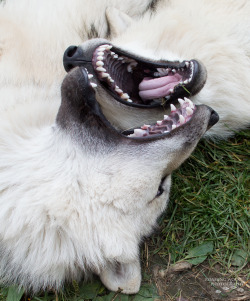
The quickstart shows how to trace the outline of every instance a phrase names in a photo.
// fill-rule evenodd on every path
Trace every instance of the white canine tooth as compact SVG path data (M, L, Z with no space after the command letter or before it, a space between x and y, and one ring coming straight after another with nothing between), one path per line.
M96 88L97 86L97 84L93 83L91 83L89 84L93 87L91 88Z
M186 80L182 83L187 84L189 83L189 80Z
M134 132L135 136L140 137L141 137L146 133L148 133L144 130L140 129L135 129Z
M101 73L101 77L104 78L109 77L109 74L107 73L103 73L105 72Z
M184 104L184 100L180 98L179 97L178 101L181 106Z
M174 130L177 126L173 124L172 126L172 130Z
M104 52L102 51L98 51L97 54L97 56L104 56Z
M101 67L105 64L101 61L98 61L97 60L96 65Z
M133 103L131 102L133 102L130 98L126 100L128 101L127 102Z
M115 90L117 93L123 93L123 91L117 86L116 85Z
M157 125L161 125L162 123L162 121L157 121Z
M188 107L187 106L186 111L187 116L191 116L193 113L193 112L192 108Z
M129 100L129 95L127 93L123 93L120 97L123 99L127 100L128 98Z
M179 115L179 118L180 124L184 124L185 122L185 117L184 119L183 115Z
M168 115L164 115L164 119L165 121L168 117Z
M174 92L174 89L170 89L169 92L172 93Z
M189 104L189 105L193 110L194 106L193 102L189 99L185 97L184 98L185 102Z
M113 57L115 55L115 53L111 51L112 52L110 52Z
M109 78L109 81L112 83L114 83L114 80L111 78Z
M175 73L176 73L176 69L172 69L172 72Z
M106 48L106 50L110 50L113 46L111 45L107 45Z
M98 51L104 52L106 49L105 47L100 47L99 46Z
M176 107L172 104L170 104L171 112L176 111Z
M185 62L186 67L188 68L190 64L189 62Z
M106 69L102 67L101 68L100 66L96 68L96 70L102 72L106 72Z
M105 58L102 56L97 56L97 60L100 61L101 61Z
M92 74L88 74L88 78L90 79L94 77L93 76Z
M116 60L118 57L118 55L116 54L113 56Z
M189 105L191 109L194 109L195 107L193 103L191 101L190 105Z

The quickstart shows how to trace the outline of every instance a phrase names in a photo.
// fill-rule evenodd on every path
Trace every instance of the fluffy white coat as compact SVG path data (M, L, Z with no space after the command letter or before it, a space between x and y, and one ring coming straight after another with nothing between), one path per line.
M0 279L6 284L17 284L33 291L53 287L57 289L63 285L65 281L79 280L83 275L87 278L92 273L98 274L105 285L112 290L122 288L124 293L134 293L139 290L141 279L139 255L139 246L143 237L150 234L156 223L157 218L163 211L167 204L171 180L170 174L188 157L209 125L211 111L205 106L197 107L197 113L186 127L179 128L167 139L158 139L143 143L123 138L113 130L102 128L104 135L100 137L96 116L90 112L94 127L88 126L89 119L82 125L79 121L75 123L70 119L80 97L82 87L86 88L81 69L75 69L63 80L62 97L61 101L60 87L65 74L62 64L63 51L71 44L79 44L90 36L97 35L104 38L108 31L105 19L105 8L111 3L134 17L144 12L151 1L79 1L13 1L0 6L0 187ZM64 129L56 117L61 102L70 108L64 117L69 128ZM82 101L81 106L88 105ZM75 111L77 117L80 109ZM94 92L90 90L91 98Z

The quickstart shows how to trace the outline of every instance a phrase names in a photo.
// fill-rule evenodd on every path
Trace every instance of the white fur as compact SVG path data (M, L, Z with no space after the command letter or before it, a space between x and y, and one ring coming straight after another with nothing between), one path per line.
M245 0L233 1L189 0L174 0L172 1L165 1L154 15L148 14L129 27L127 31L113 40L114 44L131 52L147 58L173 60L198 59L206 66L208 74L207 81L204 88L195 96L190 98L197 104L205 104L210 106L220 115L220 121L205 135L221 138L225 138L250 125L250 102L249 98L250 92L250 38L249 34L250 28L250 2Z
M200 113L196 117L196 122L190 122L186 129L181 129L168 139L157 139L143 144L129 140L110 143L115 134L107 131L108 141L98 136L98 129L93 128L91 133L83 126L77 134L72 136L75 124L67 131L55 120L61 102L60 89L62 79L65 75L62 65L63 52L71 43L76 44L87 38L87 33L93 23L99 36L103 37L106 33L105 8L111 3L134 17L144 11L150 1L103 1L83 0L59 1L13 1L9 0L5 5L0 7L0 225L0 279L6 284L15 284L34 291L53 287L57 289L63 285L65 281L79 280L84 274L85 279L93 273L98 274L105 285L112 290L122 288L124 293L134 293L138 291L141 279L139 257L139 245L143 237L151 233L158 217L167 205L171 181L170 173L188 157L207 128L211 112L205 107L200 107ZM78 68L66 77L64 84L68 86L69 93L64 95L66 98L78 92L70 88ZM162 185L164 191L160 196L156 196L162 178L165 178Z

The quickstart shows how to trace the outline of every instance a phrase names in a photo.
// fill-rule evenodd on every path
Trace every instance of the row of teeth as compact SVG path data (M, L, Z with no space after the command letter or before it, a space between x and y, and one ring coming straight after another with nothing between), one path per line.
M176 68L178 69L170 68L157 68L157 71L159 72L155 72L154 75L156 77L167 76L171 71L174 75L177 71L184 71L184 70L183 66L182 68ZM193 76L194 66L194 65L192 61L190 62L186 61L185 64L185 65L188 69L190 65L191 67L191 73L189 77L189 78L182 82L182 81L178 84L187 84L191 82Z
M183 115L177 112L178 109L172 104L170 105L171 113L175 113L176 112L178 114L179 118L178 122L174 124L174 123L172 125L172 127L170 131L165 130L160 134L167 133L184 124L191 119L192 116L194 112L195 106L191 100L185 97L184 96L184 100L182 99L178 99L179 105L180 103L180 108L183 113ZM142 137L149 136L150 134L149 129L153 126L149 125L145 125L145 124L139 129L134 129L134 133L130 134L129 137ZM165 114L163 120L158 121L156 122L156 126L164 126L164 121L170 120L174 122L174 121L170 116L166 115Z
M97 49L97 57L96 66L95 70L97 71L100 78L105 78L109 81L110 85L114 83L114 81L111 77L110 75L104 67L104 61L103 63L104 57L104 52L109 51L113 59L117 59L118 60L122 62L120 63L127 63L127 71L131 73L132 73L134 68L136 67L138 63L135 60L120 56L117 54L111 51L112 47L112 45L111 45L105 44L107 45L100 45ZM177 69L177 70L173 68L157 68L157 72L154 73L154 76L161 76L168 75L171 71L174 75L178 70L184 71L184 68ZM131 103L133 102L128 94L123 91L119 86L115 85L114 90L121 99ZM184 81L179 83L181 85L190 83L193 77L194 65L192 61L190 62L186 61L184 65L188 68L191 63L191 73L189 77L189 78ZM98 84L92 83L91 83L92 88L96 88ZM171 94L174 93L174 89L170 89L169 91ZM90 79L94 76L90 74L89 74L89 79ZM166 96L167 100L170 96Z
M128 64L127 69L127 71L132 73L133 72L133 68L137 66L138 63L134 60L130 58L120 56L114 52L110 51L111 50L112 46L110 45L102 45L97 48L97 57L96 66L97 66L96 70L100 72L104 72L106 71L103 71L107 69L103 68L104 63L103 62L104 56L104 51L109 51L113 59L117 59L119 61L123 64L126 63Z
M135 60L119 56L115 53L111 51L110 51L112 47L111 45L102 45L97 48L97 57L96 66L95 70L97 71L100 78L107 78L110 84L114 83L114 81L111 77L109 73L107 73L107 70L103 67L104 65L103 58L104 60L104 52L109 50L112 57L112 58L121 61L121 63L128 63L127 68L128 72L133 72L133 68L136 67L137 63ZM123 92L123 91L119 86L115 85L114 90L121 99L131 103L133 102L128 94Z

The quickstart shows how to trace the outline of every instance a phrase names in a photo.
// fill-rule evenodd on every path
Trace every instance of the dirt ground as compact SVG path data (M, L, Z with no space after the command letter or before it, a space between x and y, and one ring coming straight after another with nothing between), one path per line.
M193 266L187 262L184 262L171 266L163 270L161 265L155 265L151 266L153 276L153 280L157 286L158 292L164 301L191 301L195 300L202 301L226 300L235 301L246 300L250 301L250 280L248 283L244 273L236 277L229 274L225 276L221 271L221 266L217 264L211 268L207 262L206 262L197 266Z

